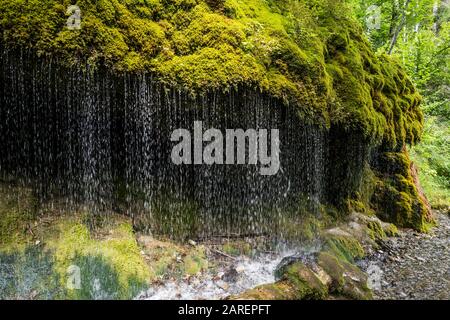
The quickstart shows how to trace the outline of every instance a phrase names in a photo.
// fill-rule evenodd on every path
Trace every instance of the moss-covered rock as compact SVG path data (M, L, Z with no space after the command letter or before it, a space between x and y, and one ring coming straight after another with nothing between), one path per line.
M230 297L230 299L261 300L318 300L325 299L328 294L328 288L311 269L301 262L296 262L285 267L282 271L282 276L280 280L273 284L262 285L251 290L249 290L238 296Z
M281 281L285 280L292 284L296 290L298 295L303 297L303 299L323 299L327 296L328 292L327 288L313 271L304 264L300 262L297 262L288 266L287 266L281 279Z
M288 281L276 282L278 283L268 284L262 285L255 288L247 291L239 295L233 296L228 297L229 300L300 300L304 297L300 295L298 290L294 287Z
M82 67L87 63L93 66L105 66L117 72L152 72L164 83L186 89L194 94L212 90L224 90L243 85L268 93L298 107L298 113L308 120L328 126L333 123L345 130L361 133L369 142L385 141L390 147L418 141L422 128L422 114L419 108L420 97L399 64L389 57L375 55L366 39L347 2L343 0L303 0L299 1L231 0L218 1L196 0L122 0L76 1L81 11L81 29L69 30L66 25L68 15L66 11L72 0L0 0L0 29L2 33L2 43L9 47L34 49L40 56L54 56L63 64Z
M332 254L328 252L320 252L318 256L318 265L323 268L326 273L331 277L332 281L330 287L330 292L341 292L345 284L345 280L343 276L344 272L344 268L337 258Z
M318 263L332 279L332 282L329 290L331 295L339 297L344 297L349 299L364 300L371 299L372 295L370 290L367 286L367 276L357 267L345 261L341 260L331 253L322 251L318 256Z
M371 203L376 213L382 220L393 223L400 227L413 228L420 231L427 231L428 227L432 221L431 211L419 195L417 187L411 174L411 162L405 149L400 152L389 152L381 153L374 166L375 171L378 179Z
M367 275L357 267L343 258L327 251L322 251L315 255L315 259L305 263L298 260L283 266L277 270L278 277L278 281L272 284L263 285L247 291L239 295L230 297L230 299L271 300L303 300L332 299L334 298L364 300L372 299L372 294L367 285Z
M67 273L70 266L76 266L80 268L81 280L81 289L67 290L67 297L80 299L131 299L148 284L151 275L150 270L142 257L130 223L122 219L111 219L115 222L107 229L108 235L101 239L93 237L87 226L76 219L64 219L57 222L58 236L53 239L48 239L46 245L49 250L54 253L55 261L55 269L62 281L61 286L66 288ZM98 292L92 289L96 287Z
M333 231L338 229L332 229L326 233L325 237L324 250L329 252L338 257L342 260L352 263L356 260L364 257L365 253L364 249L359 241L353 236L344 232L343 233L339 232L339 233Z
M369 232L371 238L375 240L381 240L385 238L386 236L386 234L383 229L381 222L377 221L369 221L367 225Z

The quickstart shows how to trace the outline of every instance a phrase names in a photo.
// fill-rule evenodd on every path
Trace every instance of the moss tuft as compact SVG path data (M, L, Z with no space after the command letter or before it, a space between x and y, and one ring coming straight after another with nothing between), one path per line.
M384 230L383 229L381 222L377 221L369 221L367 224L367 225L369 232L370 237L374 240L381 240L385 238L386 238L386 234Z
M352 263L356 260L363 258L365 256L365 252L361 244L357 239L352 236L348 235L327 235L325 239L324 250L329 252L337 257L342 260Z

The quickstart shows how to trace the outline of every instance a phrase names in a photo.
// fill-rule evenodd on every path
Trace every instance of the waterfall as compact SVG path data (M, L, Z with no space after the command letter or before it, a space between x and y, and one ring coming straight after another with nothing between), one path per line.
M1 48L0 75L0 178L4 183L13 182L31 186L42 203L54 202L63 203L66 209L83 208L95 213L102 214L114 211L132 216L136 227L167 235L206 237L220 235L268 234L281 235L282 221L287 222L288 211L298 216L302 208L313 215L320 211L320 205L335 202L336 198L358 187L358 176L367 153L362 144L355 141L357 157L347 141L334 132L301 121L294 108L287 107L279 100L251 88L242 87L192 96L188 91L163 85L151 74L116 74L104 68L92 70L87 66L68 69L50 58L37 58L34 52ZM193 129L194 121L203 121L204 128L217 128L223 132L227 129L280 129L280 172L273 176L261 176L257 167L249 165L174 165L170 157L173 144L170 140L172 131L179 128ZM337 154L347 154L348 164L336 164Z

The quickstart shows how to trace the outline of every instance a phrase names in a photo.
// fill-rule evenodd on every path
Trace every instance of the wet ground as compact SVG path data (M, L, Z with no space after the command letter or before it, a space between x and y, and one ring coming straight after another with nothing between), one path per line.
M201 300L210 299L217 300L225 298L232 294L238 294L248 289L267 283L271 283L275 281L273 272L282 258L281 256L267 254L254 259L243 257L236 258L227 266L220 266L217 271L208 273L199 277L188 278L181 281L169 281L151 288L140 294L136 299L151 300Z
M375 299L427 300L432 299L450 299L450 218L448 214L435 213L437 225L429 234L423 234L410 230L401 230L399 237L391 238L380 244L380 248L373 253L370 257L358 263L362 269L369 274L369 283L372 287ZM262 255L255 259L240 257L221 265L216 271L199 277L188 278L183 281L168 281L155 286L135 298L152 300L163 299L186 299L190 300L215 299L221 299L233 294L237 294L256 286L274 281L273 271L284 256L291 256L293 251L282 254L268 254Z
M438 224L429 234L420 234L411 230L401 231L400 237L387 240L371 258L365 261L363 268L369 269L374 287L374 298L379 299L423 300L436 299L450 299L450 215L435 213Z

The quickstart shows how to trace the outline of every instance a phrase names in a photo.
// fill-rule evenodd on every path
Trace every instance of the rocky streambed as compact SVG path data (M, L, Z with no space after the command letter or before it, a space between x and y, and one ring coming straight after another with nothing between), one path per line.
M331 256L325 252L319 253L320 248L299 254L292 251L274 255L262 255L258 259L238 258L226 265L215 275L189 279L181 282L173 281L152 288L142 293L137 299L223 299L230 295L238 299L257 299L266 297L291 298L290 289L299 290L298 283L293 287L291 279L276 276L277 271L292 264L291 275L296 274L296 279L312 288L311 294L305 297L328 299L369 298L386 300L405 299L417 300L430 299L450 299L450 217L446 214L435 212L436 226L431 229L429 233L419 233L410 229L403 229L393 233L390 237L372 233L372 240L367 235L367 231L374 230L373 223L380 224L385 230L390 227L377 219L354 214L349 222L326 232L334 237L357 237L368 255L363 259L354 262L365 273L359 273L358 268L354 268L345 261L327 261ZM314 285L322 282L327 287L329 295L316 296L315 293L321 293ZM372 295L364 294L366 280L368 287L372 289ZM333 277L327 279L320 275L327 273ZM341 276L331 271L342 270ZM340 289L336 288L337 283L342 282Z
M436 226L427 234L418 233L412 230L400 230L398 237L390 238L382 242L379 249L360 264L362 268L371 272L374 285L373 292L375 299L398 299L407 300L450 299L450 218L447 214L435 212Z

